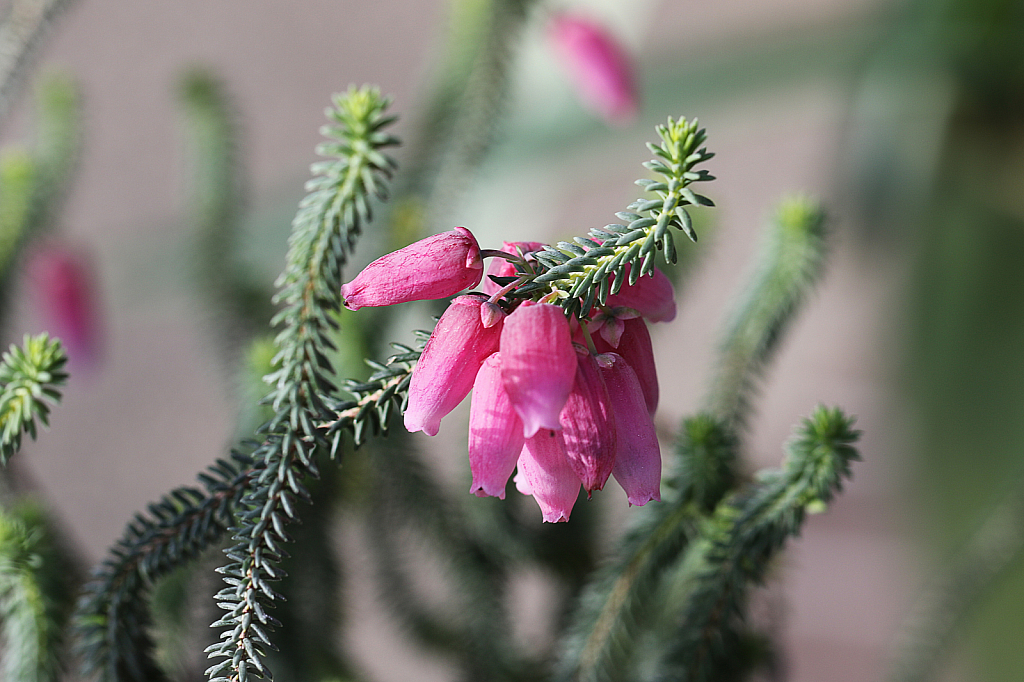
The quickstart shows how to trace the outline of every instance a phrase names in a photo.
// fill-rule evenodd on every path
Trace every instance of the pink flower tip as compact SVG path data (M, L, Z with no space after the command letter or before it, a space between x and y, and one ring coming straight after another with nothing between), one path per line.
M634 119L638 108L638 96L631 62L624 49L605 28L590 20L576 15L566 13L557 15L553 20L551 28L551 37L585 104L611 123L620 124L628 123Z
M480 283L483 273L483 264L478 243L472 233L464 227L457 227L452 230L423 239L373 261L350 282L342 285L341 292L345 307L351 310L367 307L385 306L410 301L446 298Z

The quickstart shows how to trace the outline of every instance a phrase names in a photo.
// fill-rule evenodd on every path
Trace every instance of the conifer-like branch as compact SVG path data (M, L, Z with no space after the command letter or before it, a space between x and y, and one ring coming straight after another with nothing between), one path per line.
M519 287L518 294L550 293L569 315L586 316L595 302L603 304L609 294L615 294L627 282L626 267L630 268L628 278L630 285L653 270L655 253L660 250L666 262L675 264L677 258L672 228L683 230L692 241L697 239L686 206L712 206L714 202L690 189L691 183L715 179L706 170L694 170L696 165L714 157L703 146L707 136L696 120L688 122L684 117L674 121L670 118L666 125L659 125L656 129L662 141L661 145L647 144L657 157L643 166L662 176L662 180L641 179L636 183L657 197L634 201L626 211L615 215L625 222L589 230L589 238L576 237L572 242L560 242L534 255L543 268L532 278L532 283Z
M421 643L456 656L469 679L504 680L536 679L536 670L529 670L513 643L503 599L507 578L507 557L471 530L471 524L445 496L441 488L403 437L386 445L377 443L370 449L369 461L373 471L367 525L385 598ZM444 613L425 605L410 585L397 544L402 536L396 531L405 528L433 544L445 564L450 586L456 592L454 609L444 609Z
M388 102L373 88L352 89L337 98L326 114L334 123L322 130L332 141L319 145L318 154L335 158L313 165L314 178L306 185L309 191L294 221L286 269L279 279L277 300L285 305L274 321L284 327L275 340L280 350L274 361L278 369L266 378L274 387L268 399L276 414L265 428L267 437L254 454L257 464L234 534L237 544L226 552L231 562L221 570L228 584L216 597L227 614L214 625L223 628L222 641L208 648L210 658L224 658L206 672L212 679L236 682L271 676L263 661L264 649L273 646L269 637L275 622L266 612L278 594L268 584L282 575L277 565L288 537L284 527L296 517L296 501L309 497L301 479L317 474L312 451L324 439L318 425L335 416L321 396L336 390L329 378L333 369L322 348L334 348L328 336L335 323L331 315L340 307L341 268L364 223L371 219L371 199L386 197L386 184L396 164L381 151L398 141L383 129L395 119L384 115Z
M246 182L239 158L239 123L226 88L215 76L203 70L193 70L186 74L179 87L180 104L191 154L190 175L192 219L196 236L195 280L197 290L208 305L210 321L226 366L234 370L242 340L264 329L273 312L269 304L271 292L246 284L237 274L233 257L246 198Z
M851 462L861 459L854 447L860 433L853 428L853 421L838 409L819 407L796 429L782 470L762 473L754 486L723 501L701 530L701 542L691 547L689 560L681 565L674 579L687 593L685 606L678 615L679 627L669 654L667 678L691 682L708 682L719 678L720 667L731 665L723 637L744 613L748 586L761 583L773 558L788 538L799 534L807 510L821 511L841 489L844 479L849 479Z
M13 0L6 9L7 13L0 25L0 122L5 119L34 54L50 25L65 8L71 4L71 0Z
M31 153L15 150L5 151L0 158L0 292L8 292L16 263L23 249L32 237L51 228L56 221L78 162L80 147L80 104L78 90L68 77L54 75L43 80L38 89L36 112L36 140ZM6 301L0 298L0 318L4 312Z
M36 419L48 426L50 406L59 402L62 394L56 388L66 383L67 375L63 370L67 360L66 354L58 339L50 339L46 332L34 337L25 335L22 348L12 344L0 361L0 465L6 465L10 457L20 449L22 434L27 433L35 440L37 432Z
M698 532L698 521L709 503L712 507L733 483L732 477L704 464L730 462L737 458L736 441L727 427L706 415L686 421L679 445L681 462L694 462L683 467L687 475L678 477L664 493L663 503L638 510L634 527L624 536L614 559L603 568L584 592L557 668L556 680L563 681L629 680L639 633L650 624L650 615L657 610L663 573L678 561Z
M707 402L707 411L741 430L749 414L751 399L757 388L757 383L800 305L822 273L826 253L827 241L825 214L819 205L803 196L785 199L778 207L755 273L727 327L718 357L718 367Z
M65 628L71 609L77 574L61 552L49 523L41 507L33 502L23 502L0 512L0 631L4 644L4 654L0 668L1 679L22 682L57 682L65 657Z
M912 610L905 620L896 639L895 655L888 679L892 682L926 682L933 679L946 654L957 629L969 616L995 580L1011 567L1016 565L1024 551L1024 490L1018 477L1009 493L989 515L964 546L937 573L918 597Z
M194 559L219 540L234 521L234 516L252 473L252 458L240 452L232 452L230 460L220 460L198 476L205 490L189 486L176 489L148 507L148 515L136 514L105 560L96 569L79 602L75 619L84 674L108 682L157 682L168 679L154 660L147 592L159 578Z

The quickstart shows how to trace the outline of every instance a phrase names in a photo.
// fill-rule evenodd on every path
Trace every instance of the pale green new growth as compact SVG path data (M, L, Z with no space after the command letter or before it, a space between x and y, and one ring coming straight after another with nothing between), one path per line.
M57 388L66 382L67 374L63 371L67 358L59 340L51 338L44 333L34 337L25 335L22 348L12 344L0 362L0 464L6 465L10 457L20 449L22 433L27 433L35 440L37 432L36 419L48 426L50 406L60 402L61 395Z
M822 272L827 242L825 213L817 203L804 197L792 197L780 203L771 226L754 275L740 301L725 332L719 355L718 366L707 401L707 411L739 428L743 426L750 410L750 402L760 376L772 356L801 303Z

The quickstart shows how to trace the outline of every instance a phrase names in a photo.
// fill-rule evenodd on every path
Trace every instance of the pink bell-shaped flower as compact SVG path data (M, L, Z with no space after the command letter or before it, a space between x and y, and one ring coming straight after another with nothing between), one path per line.
M584 103L610 123L628 123L635 117L638 104L637 90L630 60L625 51L605 28L590 20L576 15L560 14L554 18L551 27L551 38L574 82Z
M450 231L429 237L381 257L368 265L350 282L342 286L341 293L346 309L357 310L362 307L384 306L410 301L445 298L477 285L482 278L483 264L478 243L470 231L462 226Z
M647 409L639 381L629 364L620 356L613 352L597 356L597 364L608 392L617 440L612 474L625 491L630 504L641 506L652 500L660 500L661 460L660 449L652 419Z
M616 294L608 296L606 304L611 307L619 306L635 309L651 322L671 322L676 315L675 293L671 282L666 275L655 267L650 274L639 277L633 285L628 284L631 265L627 265L624 271L626 282Z
M472 388L477 372L486 358L498 350L502 327L501 322L486 328L481 321L480 309L485 300L479 296L467 295L456 298L441 317L425 347L413 372L409 387L408 404L404 417L405 426L411 432L422 430L433 437L438 431L441 419L453 410L466 396Z
M599 334L594 337L595 345L599 353L614 352L623 357L636 374L643 392L648 412L653 415L656 410L659 399L659 387L651 338L646 322L641 318L620 319L623 327L616 346L607 341L604 335Z
M495 295L502 287L489 278L492 276L503 277L514 277L516 273L515 264L501 257L493 257L481 285L481 290L489 296ZM502 243L501 251L515 255L520 255L524 256L542 249L544 244L537 242L506 242Z
M502 374L504 385L514 409L524 423L524 437L530 438L541 428L558 431L562 428L559 422L559 415L569 395L576 373L576 355L571 340L569 325L561 308L552 304L527 301L518 306L505 320L501 335Z
M469 458L472 481L470 491L478 496L493 496L505 499L505 485L515 468L524 444L523 427L520 419L513 409L504 387L501 375L502 362L500 353L494 353L488 357L478 371L474 384L469 421Z
M588 493L602 489L615 464L616 442L616 425L608 392L594 356L584 349L579 349L575 380L567 401L560 415L566 454L570 465Z
M31 258L27 270L46 325L52 335L60 338L72 364L79 369L95 366L100 359L101 349L101 328L95 294L94 280L89 262L83 254L56 244L49 244L40 248Z
M542 511L542 517L545 522L567 522L580 490L580 480L571 466L566 456L565 446L560 432L545 429L540 431L526 441L518 462L519 472L515 479L518 490L524 494L532 495Z

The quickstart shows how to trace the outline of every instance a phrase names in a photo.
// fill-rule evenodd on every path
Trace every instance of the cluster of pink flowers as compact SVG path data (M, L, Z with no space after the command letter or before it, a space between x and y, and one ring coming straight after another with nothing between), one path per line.
M504 498L506 485L514 470L517 489L536 499L545 521L567 521L581 486L589 493L602 489L610 475L616 477L632 505L660 499L661 458L652 418L658 402L658 386L650 337L645 321L669 321L676 315L672 284L658 271L622 288L584 320L568 320L562 308L551 303L505 298L521 281L502 286L493 280L518 276L512 260L526 258L544 246L535 242L504 242L502 252L481 252L474 235L461 226L381 257L341 288L344 305L350 309L416 300L445 298L482 283L482 292L457 296L439 320L412 374L405 417L406 429L436 435L441 421L473 390L469 427L469 457L474 495ZM498 255L484 277L482 256Z

